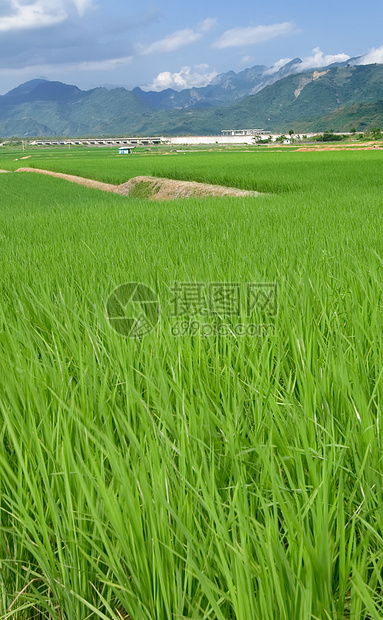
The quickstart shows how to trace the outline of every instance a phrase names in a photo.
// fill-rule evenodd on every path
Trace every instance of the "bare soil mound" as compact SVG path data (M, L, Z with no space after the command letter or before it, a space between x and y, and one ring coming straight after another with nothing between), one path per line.
M194 182L174 180L147 176L140 176L132 178L127 182L120 185L115 185L102 182L73 175L34 168L19 168L15 172L34 172L64 179L88 187L119 194L121 195L160 201L165 200L172 200L182 198L217 196L234 196L239 197L256 196L260 195L259 192L243 190L236 188Z
M253 191L242 190L235 188L194 182L174 180L163 178L144 176L140 176L131 179L117 188L115 193L141 198L147 198L151 200L172 200L182 198L216 196L256 196L260 193Z

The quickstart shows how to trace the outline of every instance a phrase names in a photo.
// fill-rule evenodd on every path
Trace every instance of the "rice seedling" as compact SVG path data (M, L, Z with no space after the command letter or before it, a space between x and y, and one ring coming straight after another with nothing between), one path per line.
M39 175L1 174L0 239L2 253L0 276L0 618L167 620L171 618L245 620L250 618L377 619L383 616L382 379L382 328L383 222L380 153L191 153L170 157L152 154L123 161L98 155L57 161L61 171L118 183L123 175L150 174L226 184L265 191L263 198L215 198L157 203L107 194ZM277 312L267 316L242 314L225 319L231 330L204 336L201 328L174 336L174 283L237 283L245 292L247 283L277 283ZM146 336L126 339L111 328L105 309L109 294L123 282L141 282L153 288L162 308L159 321ZM236 333L235 322L266 321L270 327L256 335ZM196 313L197 324L207 318Z

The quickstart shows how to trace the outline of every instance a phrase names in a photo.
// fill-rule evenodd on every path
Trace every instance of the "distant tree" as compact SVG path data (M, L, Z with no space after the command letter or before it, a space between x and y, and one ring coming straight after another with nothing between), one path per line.
M289 133L290 137L291 136L294 134L294 130L292 129L290 129L288 133Z
M354 134L356 133L356 128L354 127L353 126L350 130L351 133Z
M333 132L329 131L328 132L324 132L323 135L316 136L315 141L320 142L330 142L341 141L345 139L345 136L341 135L337 135L332 131Z
M375 140L382 139L383 137L383 136L380 129L375 127L370 130L370 134L372 139Z
M257 145L268 144L272 142L272 141L271 137L267 138L268 139L263 139L259 137L256 138L256 143Z

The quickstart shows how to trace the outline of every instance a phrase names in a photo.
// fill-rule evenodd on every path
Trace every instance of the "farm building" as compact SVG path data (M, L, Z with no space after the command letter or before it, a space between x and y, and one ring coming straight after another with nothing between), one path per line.
M127 147L120 147L118 151L119 154L124 155L129 155L131 151L131 149Z

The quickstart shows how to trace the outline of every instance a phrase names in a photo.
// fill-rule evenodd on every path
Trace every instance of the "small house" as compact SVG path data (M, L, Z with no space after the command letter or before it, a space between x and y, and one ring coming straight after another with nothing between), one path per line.
M131 149L127 147L120 147L118 151L119 154L122 155L129 155L131 151Z

